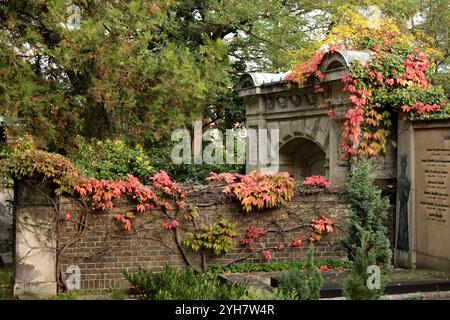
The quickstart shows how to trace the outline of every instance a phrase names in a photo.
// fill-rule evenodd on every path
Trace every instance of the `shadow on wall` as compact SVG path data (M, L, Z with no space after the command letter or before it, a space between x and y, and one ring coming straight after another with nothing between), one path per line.
M301 181L305 178L312 175L318 175L327 176L327 166L326 155L319 145L308 139L298 137L294 137L282 145L279 151L280 153L280 171L286 171L293 175L297 181Z

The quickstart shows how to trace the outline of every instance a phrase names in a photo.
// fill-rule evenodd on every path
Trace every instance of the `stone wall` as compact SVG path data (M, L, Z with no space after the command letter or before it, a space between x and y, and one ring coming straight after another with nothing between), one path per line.
M55 198L47 202L42 199L39 206L29 206L18 197L17 220L22 222L27 221L34 226L38 220L40 228L49 227L38 232L39 236L27 233L39 231L19 228L16 237L45 243L45 248L33 249L36 254L40 254L53 266L45 265L40 261L33 267L22 258L18 269L33 268L27 273L19 273L16 277L16 292L23 292L31 288L30 283L35 283L35 288L44 283L44 290L54 288L47 285L48 277L54 276L53 281L63 287L67 280L67 269L73 265L79 267L81 272L81 290L100 290L129 286L123 276L123 271L134 272L140 267L155 271L161 270L164 266L181 267L187 265L186 258L196 269L203 265L200 254L182 245L185 258L176 244L174 233L163 228L163 224L169 220L169 216L182 222L178 232L178 238L182 239L185 232L192 230L192 224L177 213L156 209L135 215L132 231L128 232L124 230L123 225L114 218L114 214L118 213L122 214L134 210L135 206L132 201L125 200L115 203L115 207L107 212L96 212L88 211L81 202L73 198ZM233 251L222 256L206 255L206 265L216 262L226 264L242 258L241 262L261 262L266 261L261 251L253 252L247 249L240 241L248 227L256 227L270 231L254 244L258 247L290 243L295 236L302 236L308 238L311 232L310 223L312 219L317 219L322 214L330 215L335 225L335 230L316 243L316 253L318 258L324 259L328 257L345 257L346 252L341 245L341 240L346 236L345 231L349 205L342 190L335 190L317 195L296 195L295 199L282 208L251 213L244 213L236 203L223 197L218 189L208 189L194 193L188 200L199 207L200 217L196 219L197 226L214 223L223 217L236 224L239 234L234 240ZM274 261L286 261L301 260L305 258L307 247L307 240L299 247L292 247L281 251L272 250ZM21 241L16 249L16 256L28 251L27 242ZM52 229L55 220L57 224L56 230ZM37 195L28 194L32 198ZM67 221L67 213L71 217ZM292 230L286 229L299 227Z
M0 267L10 267L12 260L13 234L13 212L12 208L13 194L13 190L0 180Z
M397 220L395 260L396 265L400 267L412 267L433 268L445 270L450 270L450 250L448 246L450 239L450 123L449 119L435 120L409 121L401 114L399 123L398 138L398 172Z

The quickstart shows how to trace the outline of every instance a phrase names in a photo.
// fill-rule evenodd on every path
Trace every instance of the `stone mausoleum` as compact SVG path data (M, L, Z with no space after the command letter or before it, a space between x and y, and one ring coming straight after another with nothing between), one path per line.
M325 175L333 185L344 185L349 168L348 162L341 159L339 141L341 126L346 111L351 103L343 89L342 79L347 73L353 60L365 64L370 58L369 52L337 50L324 56L318 68L324 75L323 81L311 76L306 82L304 87L300 88L293 82L286 80L287 73L276 74L268 73L248 73L243 75L238 85L238 92L245 102L247 127L257 129L279 129L279 171L287 171L299 181L310 175ZM394 261L396 266L409 268L422 267L444 269L450 269L450 250L448 246L450 239L450 119L411 121L400 114L394 124L394 129L387 154L378 156L372 159L372 165L377 183L391 190L393 209L388 229L395 230L394 243ZM247 158L246 172L264 169L262 164L251 165ZM336 111L337 119L331 120L327 114L330 107ZM317 84L324 88L323 92L315 92Z
M314 77L309 78L304 87L300 88L292 81L285 80L288 73L275 74L269 73L245 73L238 84L239 96L244 98L246 109L246 116L247 128L260 129L280 129L279 162L279 171L287 171L298 180L311 175L322 175L327 177L332 184L342 185L345 181L348 168L347 161L340 159L340 150L338 142L340 134L340 124L347 109L351 104L346 93L342 92L343 86L342 79L347 73L353 59L363 63L370 59L370 54L362 51L346 51L340 50L325 55L319 67L326 77L320 81ZM390 153L380 156L373 160L376 178L390 185L396 177L396 157L394 148L390 148ZM337 119L331 120L327 114L329 108L323 107L326 104L337 110ZM261 170L261 165L250 165L247 160L246 172ZM316 92L314 87L319 84L323 88L323 92Z

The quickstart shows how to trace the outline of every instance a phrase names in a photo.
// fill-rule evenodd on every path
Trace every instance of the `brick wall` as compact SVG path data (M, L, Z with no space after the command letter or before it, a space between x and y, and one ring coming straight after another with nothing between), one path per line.
M161 227L169 219L167 214L177 218L181 223L179 230L179 236L192 229L192 225L174 212L166 212L156 209L134 216L132 231L126 232L118 221L113 218L114 214L134 211L133 201L123 201L115 204L114 208L108 212L94 212L86 213L81 203L72 198L62 198L59 202L58 245L58 280L64 282L65 272L70 265L77 265L81 270L81 290L99 290L113 288L128 287L127 283L123 276L123 271L134 272L140 267L155 271L161 270L164 266L181 267L187 265L176 245L173 233ZM223 217L238 225L238 235L235 239L232 252L218 257L211 254L206 255L206 261L208 265L214 262L229 263L240 257L248 257L241 262L266 262L261 252L253 254L240 243L246 229L252 226L273 231L268 233L255 243L258 248L262 245L270 246L289 243L295 235L308 238L311 231L308 226L311 220L319 217L321 213L330 213L335 225L335 231L316 243L316 253L318 258L335 257L344 257L346 253L339 243L345 236L345 227L348 214L348 204L340 191L336 190L318 195L298 196L285 207L279 209L250 213L243 212L237 204L223 197L218 190L204 189L190 196L188 202L198 204L200 216L196 221L197 225L214 223ZM307 247L307 242L300 246L279 251L273 251L273 261L284 261L301 260L305 258ZM188 258L195 267L201 266L201 255L184 246ZM303 224L304 228L286 232L279 231ZM67 212L72 216L69 222L65 219Z

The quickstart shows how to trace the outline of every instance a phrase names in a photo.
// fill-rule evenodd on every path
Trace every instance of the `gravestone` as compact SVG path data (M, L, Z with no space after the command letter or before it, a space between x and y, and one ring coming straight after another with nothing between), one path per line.
M400 170L397 204L398 227L396 249L396 264L401 267L424 267L450 269L450 133L450 120L429 120L411 122L404 119L399 122L399 154L402 159L407 159L407 167ZM405 185L401 182L410 181L411 191L408 198L405 197Z

